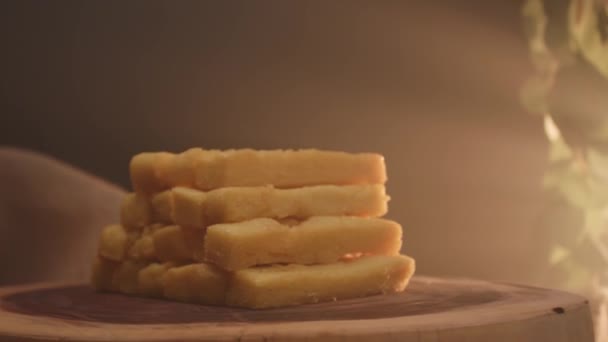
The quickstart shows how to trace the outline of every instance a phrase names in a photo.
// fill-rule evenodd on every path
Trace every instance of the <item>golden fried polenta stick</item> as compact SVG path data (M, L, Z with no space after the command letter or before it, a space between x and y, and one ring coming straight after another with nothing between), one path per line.
M229 279L228 274L211 265L203 263L198 263L172 268L167 271L164 276L164 297L170 299L186 302L215 305L224 305L225 295Z
M401 247L402 228L398 223L384 219L349 217L321 216L311 218L294 226L286 225L271 219L263 218L237 223L219 224L208 227L205 239L205 260L215 264L224 269L232 271L258 265L281 263L296 264L324 264L336 262L348 254L398 255Z
M325 185L291 189L278 189L271 187L229 187L206 192L188 188L178 187L158 194L152 198L156 212L166 212L163 216L167 216L167 207L171 208L169 218L162 217L179 225L193 227L205 227L215 223L238 222L263 217L278 219L289 218L304 219L313 216L353 216L376 217L383 216L387 211L387 203L389 199L383 185L357 185L341 186Z
M230 285L226 297L226 305L250 308L268 308L289 306L360 297L383 293L399 292L404 290L415 269L415 263L412 258L402 255L396 256L377 256L363 257L353 261L311 266L296 265L261 267L246 269L235 272L230 281Z
M379 154L367 153L354 154L350 153L309 149L301 150L274 150L258 151L250 149L228 150L224 151L193 148L179 154L173 154L165 152L149 153L142 153L133 157L130 164L131 181L136 192L150 194L177 186L192 187L205 190L236 186L258 186L273 185L279 188L291 188L327 184L341 185L350 184L384 184L386 180L386 171L383 157Z
M139 232L131 231L127 231L122 225L116 224L103 227L100 237L98 249L98 254L106 259L116 261L122 261L125 257L131 245L139 236Z

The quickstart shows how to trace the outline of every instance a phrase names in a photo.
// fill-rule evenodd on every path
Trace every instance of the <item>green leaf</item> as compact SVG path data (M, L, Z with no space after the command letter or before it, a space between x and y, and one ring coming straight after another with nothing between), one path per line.
M561 163L553 163L547 171L543 180L543 184L546 189L552 189L558 191L562 196L571 206L584 209L589 207L592 199L591 193L585 175L581 173L575 165L571 162L565 162Z
M562 262L571 255L571 251L560 245L554 245L550 253L549 261L551 265L556 265Z
M588 235L590 239L599 239L606 229L606 215L600 210L590 210L585 211L585 223L584 232Z
M572 150L566 143L563 139L559 138L552 141L549 147L549 162L557 162L569 160L572 160L574 154Z
M545 31L547 20L544 10L543 1L541 0L527 0L522 8L524 30L528 38L529 47L532 53L542 52L547 50L545 44Z
M597 150L593 148L587 148L586 153L587 160L588 164L588 168L590 169L590 174L595 178L604 182L608 187L608 155Z
M579 0L580 6L571 6L569 16L569 30L576 48L580 51L581 55L599 71L603 76L608 78L608 43L604 40L602 32L606 29L604 19L608 10L608 5L599 3L593 0Z

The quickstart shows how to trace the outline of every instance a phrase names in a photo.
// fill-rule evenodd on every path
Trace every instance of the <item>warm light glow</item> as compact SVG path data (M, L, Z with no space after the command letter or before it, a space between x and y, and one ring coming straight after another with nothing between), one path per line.
M559 129L549 114L545 114L544 117L544 129L546 134L548 138L551 142L554 142L561 139L561 134Z

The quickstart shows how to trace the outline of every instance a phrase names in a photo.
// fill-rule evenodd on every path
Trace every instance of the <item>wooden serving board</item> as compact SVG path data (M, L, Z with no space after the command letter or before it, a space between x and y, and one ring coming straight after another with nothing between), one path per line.
M96 293L86 285L45 284L5 288L0 289L0 341L286 341L468 341L559 341L593 342L593 332L589 308L585 299L571 294L552 290L468 280L448 280L415 276L405 293L271 310L252 310L194 305L114 294Z

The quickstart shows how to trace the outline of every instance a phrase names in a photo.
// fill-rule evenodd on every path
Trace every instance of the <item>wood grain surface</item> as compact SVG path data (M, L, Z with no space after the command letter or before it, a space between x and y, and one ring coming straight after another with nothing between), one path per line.
M467 280L414 277L405 293L269 310L253 310L195 305L105 293L96 293L86 285L43 284L0 289L0 341L234 341L500 341L593 341L593 332L589 309L585 299L565 292L528 287Z

